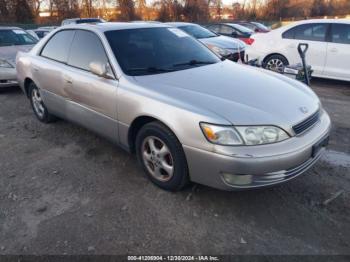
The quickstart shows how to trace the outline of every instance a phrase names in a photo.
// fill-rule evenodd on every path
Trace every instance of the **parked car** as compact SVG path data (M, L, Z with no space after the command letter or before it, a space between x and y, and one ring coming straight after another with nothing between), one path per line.
M191 181L226 190L262 187L285 182L303 173L319 159L327 143L331 123L316 94L304 84L273 72L222 60L198 41L179 29L160 24L134 23L107 23L94 25L73 25L58 29L42 40L28 53L19 53L17 59L18 78L21 87L30 100L35 115L40 121L47 123L58 117L72 121L88 128L108 138L136 155L145 172L153 183L166 190L179 190Z
M270 29L261 23L252 21L235 21L232 23L237 24L248 28L257 33L266 33L271 31Z
M309 46L306 56L306 61L312 68L313 72L313 76L317 77L344 80L350 81L350 20L340 19L323 19L319 20L306 20L298 22L272 31L266 34L257 34L253 36L254 40L253 46L249 47L248 55L249 59L259 59L261 64L266 68L281 71L284 65L300 63L300 58L298 54L297 47L299 43L307 43Z
M224 36L218 35L199 25L191 23L177 22L167 23L167 25L173 26L179 28L200 41L213 51L222 57L229 59L236 62L240 59L244 60L245 48L246 46L244 42L238 39L234 39Z
M37 40L25 31L17 27L4 27L0 26L0 89L4 87L14 86L18 85L16 74L15 63L16 55L18 51L29 51L33 45L37 43Z
M36 34L34 30L28 29L30 30L27 30L25 31L37 40L39 41L40 39L37 34Z
M63 20L61 24L62 26L70 24L75 24L92 23L102 23L107 22L103 19L97 18L70 18L72 19L67 19Z
M133 20L135 21L131 21L131 23L150 23L161 24L162 22L154 20Z
M58 27L51 26L47 26L49 27L40 27L34 30L33 30L40 40L41 39L44 37L53 30L57 28Z
M206 25L206 28L220 35L226 36L234 38L237 38L243 41L248 45L251 45L254 40L250 37L253 35L254 31L246 27L237 24L231 23L216 23L218 24L214 24Z

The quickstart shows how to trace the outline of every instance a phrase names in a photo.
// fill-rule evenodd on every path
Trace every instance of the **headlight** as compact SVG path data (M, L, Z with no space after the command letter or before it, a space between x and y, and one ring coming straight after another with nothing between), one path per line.
M215 144L224 145L242 145L243 143L242 139L234 128L230 126L222 126L209 124L205 123L201 123L200 125L203 132L206 138L211 142Z
M273 143L282 141L289 138L289 136L286 132L279 128L274 126L225 126L215 125L204 123L199 124L206 138L211 142L215 144L224 145L259 145Z
M221 56L228 56L233 53L229 50L221 48L220 47L209 44L206 46L214 52L220 55Z
M5 60L1 59L0 60L0 67L5 68L14 68L10 63Z
M236 128L242 137L246 145L257 145L273 143L282 141L288 138L289 138L289 136L286 132L279 128L274 126L238 126L234 128Z

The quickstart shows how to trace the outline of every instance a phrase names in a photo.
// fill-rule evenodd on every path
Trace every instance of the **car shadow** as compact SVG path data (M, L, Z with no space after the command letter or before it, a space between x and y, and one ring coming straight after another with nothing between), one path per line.
M17 94L22 92L19 86L12 86L10 87L6 87L0 88L0 94L8 94L15 93Z

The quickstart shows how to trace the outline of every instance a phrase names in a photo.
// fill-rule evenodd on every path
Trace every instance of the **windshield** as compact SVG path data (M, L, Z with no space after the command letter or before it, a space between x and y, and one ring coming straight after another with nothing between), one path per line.
M19 29L15 29L13 30L0 30L0 46L4 46L23 45L33 45L37 43L38 41L32 36L23 30Z
M118 61L124 73L131 76L157 74L187 69L191 68L219 62L219 58L201 43L194 39L184 32L177 28L162 28L147 28L119 30L105 32L106 36L114 54Z
M257 22L251 22L259 28L263 30L269 30L269 28L262 24Z
M78 24L87 23L101 23L106 22L102 19L96 19L93 18L89 19L82 19L76 20L77 25Z
M197 39L216 37L217 37L217 35L209 30L197 25L185 25L187 26L183 26L177 27L191 35Z
M232 26L238 30L243 33L247 33L252 34L253 32L252 30L244 26L242 26L238 24L231 24L231 26Z

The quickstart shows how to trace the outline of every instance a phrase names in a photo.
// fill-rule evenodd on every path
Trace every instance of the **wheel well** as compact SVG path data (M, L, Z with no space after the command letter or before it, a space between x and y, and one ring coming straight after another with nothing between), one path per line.
M129 128L128 135L128 143L130 148L130 152L134 153L135 151L135 142L137 134L142 127L150 122L159 121L158 119L152 117L146 116L139 116L141 117L137 117L132 123Z
M29 92L28 88L29 90L29 85L33 82L30 78L26 78L24 82L24 89L27 96L28 97L29 97L29 93L27 92Z
M289 65L289 62L287 58L283 55L279 53L273 53L268 55L263 59L262 63L263 67L264 67L267 60L269 58L274 55L278 55L284 57L288 63Z

